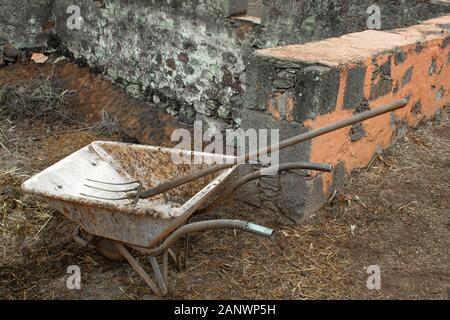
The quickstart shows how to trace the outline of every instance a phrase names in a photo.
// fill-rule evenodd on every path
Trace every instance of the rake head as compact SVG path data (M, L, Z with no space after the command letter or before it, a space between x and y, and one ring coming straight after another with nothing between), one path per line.
M119 195L120 193L123 196L119 197L111 197L97 196L93 194L89 194L81 193L81 195L87 197L99 200L117 201L126 200L132 200L136 203L139 199L137 196L143 189L142 183L138 181L134 181L122 183L114 183L101 181L90 179L85 179L89 182L82 185L86 187L91 188L90 189Z

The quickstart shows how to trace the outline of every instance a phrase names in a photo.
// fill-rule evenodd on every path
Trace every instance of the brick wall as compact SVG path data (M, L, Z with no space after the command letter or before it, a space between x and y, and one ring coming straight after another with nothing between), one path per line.
M279 128L281 137L286 138L310 129L315 129L365 110L405 97L410 101L406 108L324 136L282 153L282 162L306 160L333 164L336 168L333 174L316 174L309 172L288 173L271 179L269 192L263 182L259 186L253 185L251 202L262 207L270 207L283 212L294 220L299 220L322 205L326 198L343 179L345 175L354 169L366 166L377 151L387 147L405 134L407 129L431 118L443 107L450 104L450 16L428 21L421 25L390 31L367 31L311 43L261 50L256 52L249 73L247 100L248 107L243 118L243 128Z

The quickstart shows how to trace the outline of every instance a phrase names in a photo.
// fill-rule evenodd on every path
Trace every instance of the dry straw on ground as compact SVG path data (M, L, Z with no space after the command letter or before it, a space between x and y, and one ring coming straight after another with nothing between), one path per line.
M58 80L53 74L45 78L20 81L4 85L0 90L0 116L16 120L33 119L44 119L48 121L61 121L65 123L73 123L75 120L75 114L73 108L74 103L77 97L75 91L65 90L59 85Z
M100 135L111 136L115 135L119 136L122 132L119 122L116 116L109 112L107 108L104 108L101 113L100 116L100 121L95 124L91 129L91 131L95 133Z
M204 218L235 218L249 220L275 228L279 231L274 241L235 231L222 231L191 235L188 268L180 272L170 263L170 298L197 299L272 298L277 299L360 298L446 298L450 280L448 265L449 249L449 186L450 133L448 108L440 119L410 132L403 143L376 157L368 167L351 175L329 204L303 225L289 225L280 217L269 215L231 199L212 215ZM0 140L12 154L0 151L0 298L29 298L33 299L74 298L80 299L99 298L131 299L154 298L143 281L127 264L108 261L95 251L77 247L70 238L75 225L37 199L28 197L20 192L20 184L30 174L44 169L51 164L95 140L104 139L88 131L75 132L73 126L66 126L65 131L48 131L48 125L39 120L31 124L3 121L0 125L6 137L0 131ZM83 274L82 290L75 292L66 289L65 280L67 266L80 265ZM382 291L369 291L366 286L367 275L365 267L379 263L382 271ZM148 259L139 256L139 261L149 269Z

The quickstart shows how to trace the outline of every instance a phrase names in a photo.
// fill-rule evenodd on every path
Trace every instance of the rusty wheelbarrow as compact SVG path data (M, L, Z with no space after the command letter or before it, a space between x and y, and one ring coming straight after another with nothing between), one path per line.
M179 267L186 258L174 247L180 247L177 240L191 233L217 229L239 229L262 236L271 237L274 230L248 222L237 220L213 220L189 223L189 218L219 191L237 170L236 166L211 176L202 178L148 200L143 200L134 205L127 200L111 201L111 190L118 190L129 185L130 181L143 180L143 187L149 187L184 174L194 167L203 167L203 165L175 165L171 159L172 153L179 155L180 150L112 142L94 142L26 181L22 187L24 191L41 196L55 208L79 226L73 235L77 243L95 248L107 257L115 259L118 253L126 259L157 295L164 296L167 292L168 255L172 257ZM154 281L132 255L130 249L150 257L150 261L154 274ZM189 156L193 155L216 160L225 156L201 153L186 152ZM89 184L108 179L112 183L94 189ZM162 268L156 258L162 255Z
M261 176L261 171L236 179L240 161L258 158L259 152L247 155L242 159L226 156L139 145L135 145L113 142L94 142L26 181L22 187L24 191L41 196L81 228L87 236L83 239L78 228L73 237L80 244L96 248L103 254L111 258L124 257L149 286L156 295L165 296L168 291L168 259L170 255L175 261L177 266L181 266L183 260L177 240L192 233L216 229L238 229L258 235L268 237L273 235L274 230L250 222L238 220L213 220L197 222L189 222L193 214L217 206L221 198L246 183ZM405 106L408 102L403 99L381 107L362 113L320 129L314 130L282 142L278 146L270 147L265 151L269 153L394 110ZM284 164L277 167L278 171L304 169L331 172L332 166L299 162ZM154 275L153 280L131 254L130 249L148 256ZM200 164L175 164L174 157L174 156L200 157L204 159ZM214 162L228 164L205 165ZM161 256L161 265L157 260Z

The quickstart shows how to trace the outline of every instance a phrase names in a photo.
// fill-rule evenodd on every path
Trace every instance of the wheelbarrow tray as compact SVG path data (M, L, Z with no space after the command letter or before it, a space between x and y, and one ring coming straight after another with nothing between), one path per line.
M195 169L207 166L204 161L208 163L216 161L232 161L234 157L149 146L97 141L76 152L26 181L22 186L23 191L43 197L49 204L80 226L87 232L97 236L114 240L133 246L148 248L154 247L163 239L186 222L193 213L214 195L236 170L235 166L220 173L197 180L151 199L141 200L135 205L129 200L112 201L100 198L118 197L118 194L90 188L87 179L117 183L126 183L132 181L141 181L144 188L149 188ZM182 156L189 159L205 159L199 164L176 164L171 160L175 156ZM126 193L118 193L123 197Z

